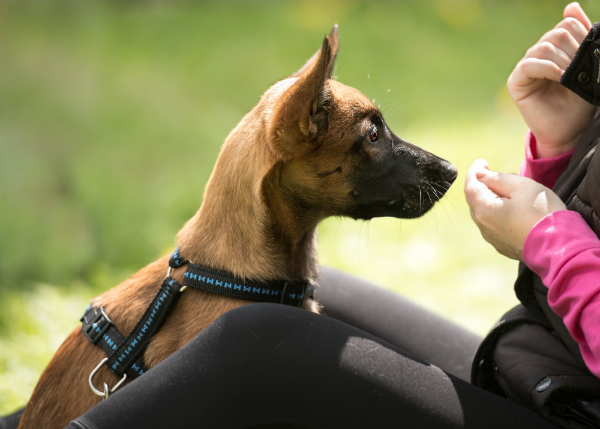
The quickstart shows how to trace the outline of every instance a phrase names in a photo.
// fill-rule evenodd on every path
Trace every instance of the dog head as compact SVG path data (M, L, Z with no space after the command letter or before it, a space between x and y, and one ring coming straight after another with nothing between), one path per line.
M423 215L442 197L456 177L456 169L449 163L397 137L388 127L381 112L359 91L335 81L331 75L338 47L337 27L334 28L317 53L296 73L269 88L255 107L246 114L225 140L205 192L204 200L199 211L177 235L181 251L192 261L232 272L237 276L259 279L316 277L315 227L320 220L331 216L346 216L357 219L380 217L414 218Z
M269 104L266 117L268 144L279 161L272 178L297 206L318 214L319 218L341 215L359 219L387 216L402 218L414 218L423 215L442 197L457 176L457 169L446 161L396 136L388 127L382 114L374 104L359 91L333 80L331 74L338 48L337 25L330 35L325 37L322 47L297 73L273 86L263 97Z

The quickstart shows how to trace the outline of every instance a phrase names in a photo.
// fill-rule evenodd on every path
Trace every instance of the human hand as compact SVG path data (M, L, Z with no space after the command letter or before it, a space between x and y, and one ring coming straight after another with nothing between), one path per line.
M570 90L560 85L559 81L591 27L591 22L578 3L571 3L564 8L564 19L548 32L533 46L528 50L524 58L518 63L508 79L508 89L511 97L519 109L522 116L537 140L537 153L540 158L556 156L569 151L575 148L583 131L593 116L595 107Z
M480 159L475 161L469 170L465 182L465 196L470 208L471 216L478 227L484 239L495 247L498 252L512 259L522 260L522 252L525 239L535 224L548 214L561 210L565 210L566 206L558 196L548 188L528 178L512 174L497 173L490 171L486 161Z

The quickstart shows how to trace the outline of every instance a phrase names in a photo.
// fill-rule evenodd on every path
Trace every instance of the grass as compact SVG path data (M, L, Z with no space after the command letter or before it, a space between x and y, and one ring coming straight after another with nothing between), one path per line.
M508 75L525 50L560 19L563 3L555 0L505 1L466 0L344 1L299 1L229 2L57 0L53 2L17 0L3 2L0 26L0 276L0 415L25 403L45 365L68 332L75 327L88 299L111 287L172 248L176 232L201 204L203 189L224 138L267 87L297 70L318 48L334 22L340 25L341 47L336 70L338 80L361 90L378 104L395 133L453 162L461 171L450 193L432 213L416 221L377 219L367 223L334 218L326 220L319 228L321 262L362 276L398 292L482 335L504 311L516 302L512 289L517 264L500 257L481 237L471 221L461 189L465 171L475 158L485 157L495 170L516 171L522 156L525 127L512 106L504 85ZM600 14L600 5L582 1L593 20Z

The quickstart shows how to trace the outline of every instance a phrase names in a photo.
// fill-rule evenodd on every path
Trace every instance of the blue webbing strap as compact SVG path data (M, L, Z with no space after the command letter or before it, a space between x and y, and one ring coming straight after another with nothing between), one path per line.
M89 340L103 349L109 358L107 364L114 373L121 377L126 374L129 379L134 379L143 374L146 370L142 353L155 333L159 330L167 316L170 309L176 301L181 284L169 277L165 280L149 306L134 328L126 338L119 332L104 312L103 308L88 307L82 319L82 330Z
M81 319L83 332L90 341L103 349L109 357L125 339L110 320L102 308L88 306L85 313ZM146 370L143 357L141 354L126 372L129 379L134 379L143 374Z
M277 280L262 282L247 279L245 280L235 277L231 273L193 264L185 259L177 248L172 255L169 261L170 267L175 268L188 264L187 270L184 276L184 285L199 290L229 297L259 302L277 303L300 307L306 297L313 298L314 286L305 282L294 282Z
M82 330L89 340L103 349L108 357L107 364L114 373L121 377L126 374L129 379L135 379L146 371L143 353L151 338L161 327L178 297L182 286L171 277L167 277L143 315L126 338L117 330L102 308L88 306L82 319ZM184 259L177 248L169 259L169 267L176 268L188 264L184 280L184 286L229 297L253 301L277 303L300 307L306 297L313 298L314 286L302 282L298 283L278 280L261 282L236 278L230 273L196 265Z
M134 328L127 337L113 352L106 363L113 372L122 377L133 365L149 343L150 339L156 334L165 321L169 311L177 299L181 285L174 279L167 277L164 281L160 289Z
M313 286L305 283L296 283L278 280L277 281L261 282L250 280L244 280L235 277L230 273L188 263L183 285L207 292L234 298L260 302L278 303L297 307L301 306L306 296L312 297Z

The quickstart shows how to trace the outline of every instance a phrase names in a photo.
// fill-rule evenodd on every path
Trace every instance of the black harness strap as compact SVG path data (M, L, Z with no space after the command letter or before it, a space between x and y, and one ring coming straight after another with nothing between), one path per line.
M311 298L314 287L305 283L297 283L282 281L259 282L250 280L244 280L235 277L230 273L196 265L192 263L188 262L188 267L184 279L184 286L188 286L196 289L229 297L260 302L279 303L294 306L301 306L307 293Z
M114 373L121 377L126 374L129 379L134 379L143 374L146 370L142 353L155 333L159 330L176 300L181 285L172 278L167 277L143 315L139 320L134 328L126 338L116 329L102 308L89 307L81 320L83 322L82 329L84 333L91 342L100 346L108 356L107 364Z
M103 308L92 307L88 306L85 313L81 319L82 323L82 331L91 342L101 347L109 357L117 350L118 346L126 340L117 329L105 313ZM125 372L130 379L134 379L143 374L146 370L144 363L143 355L140 355L127 371Z
M101 347L108 356L106 363L114 373L121 377L127 375L127 379L135 379L146 371L143 354L152 337L158 332L183 289L177 281L167 276L158 292L134 328L126 338L119 332L102 308L88 306L82 318L82 331L91 342ZM181 256L179 249L175 249L169 261L170 268L178 268L187 263L188 267L184 279L184 286L229 297L260 302L278 303L300 307L306 297L313 298L314 286L303 282L275 281L261 282L240 279L227 272L212 269L193 264Z
M135 363L137 358L141 356L143 351L149 343L149 341L160 328L163 324L169 312L179 295L179 290L181 287L178 282L168 276L164 281L160 289L143 315L125 340L120 344L109 357L107 364L117 375L121 376L129 370Z

